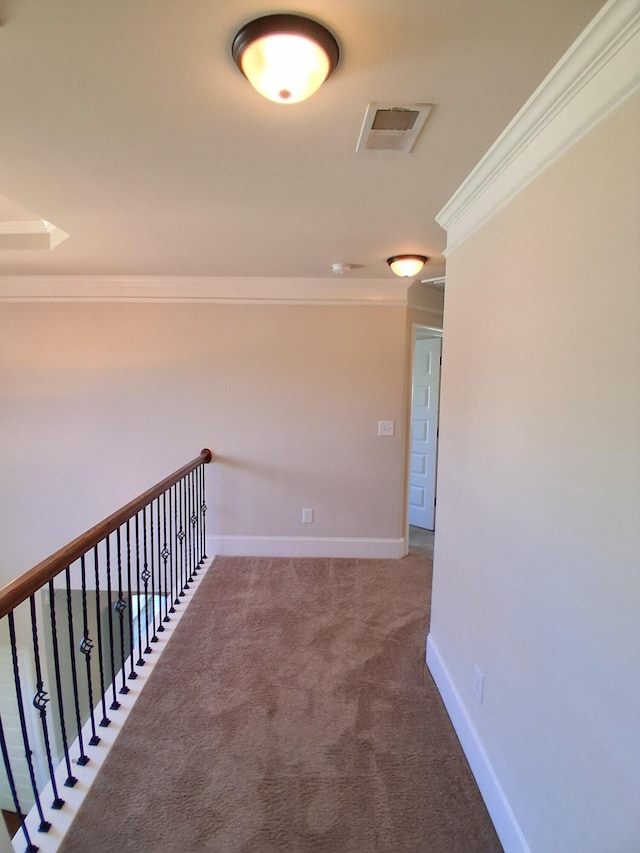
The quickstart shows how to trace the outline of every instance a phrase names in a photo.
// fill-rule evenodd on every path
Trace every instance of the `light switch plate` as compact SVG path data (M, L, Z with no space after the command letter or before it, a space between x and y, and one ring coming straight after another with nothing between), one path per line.
M378 423L378 436L395 436L395 422L392 420L379 420Z

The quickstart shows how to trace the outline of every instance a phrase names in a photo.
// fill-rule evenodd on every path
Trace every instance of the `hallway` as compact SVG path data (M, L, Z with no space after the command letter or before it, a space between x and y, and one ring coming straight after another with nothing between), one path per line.
M61 848L66 853L164 851L273 851L490 853L502 850L423 658L428 621L431 558L414 552L402 560L217 558L209 569L142 694ZM428 551L428 536L420 545Z

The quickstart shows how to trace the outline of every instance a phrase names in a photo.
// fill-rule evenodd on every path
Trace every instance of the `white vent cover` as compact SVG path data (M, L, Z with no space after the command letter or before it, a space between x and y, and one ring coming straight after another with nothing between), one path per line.
M373 102L368 105L356 149L358 153L368 151L392 151L402 153L409 153L413 148L419 134L422 129L433 105L422 103L418 104L400 105L385 104L378 102Z

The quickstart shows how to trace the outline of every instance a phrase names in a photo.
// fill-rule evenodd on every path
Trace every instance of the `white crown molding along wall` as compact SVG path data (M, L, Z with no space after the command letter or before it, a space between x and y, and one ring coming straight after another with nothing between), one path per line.
M412 283L410 279L383 280L379 279L328 279L291 278L283 279L261 278L84 276L0 276L0 302L120 302L304 304L366 305L403 306L407 304L407 291Z
M600 122L621 106L640 90L640 0L609 0L537 89L437 216L436 220L447 232L446 257L522 191L532 181Z

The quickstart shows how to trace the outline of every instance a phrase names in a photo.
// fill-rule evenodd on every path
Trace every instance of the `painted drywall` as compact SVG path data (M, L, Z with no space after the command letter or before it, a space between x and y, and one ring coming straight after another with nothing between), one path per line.
M7 582L209 446L218 459L207 468L209 497L208 531L228 536L401 538L404 496L406 306L253 304L5 303L0 306L0 582ZM395 437L377 437L378 419L396 421ZM301 525L301 508L314 508L313 525Z
M640 525L640 161L640 99L634 98L581 141L448 257L444 323L438 501L431 637L529 847L533 853L634 853L640 846ZM483 703L479 704L472 688L475 664L485 675Z

